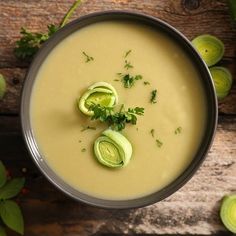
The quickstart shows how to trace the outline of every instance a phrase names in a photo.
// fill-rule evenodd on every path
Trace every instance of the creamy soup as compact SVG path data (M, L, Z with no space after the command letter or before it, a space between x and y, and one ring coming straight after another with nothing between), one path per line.
M163 188L173 181L185 170L192 160L200 144L205 129L206 109L203 87L200 82L198 73L188 57L183 51L173 40L163 33L144 25L127 22L118 22L108 21L90 25L70 35L57 45L48 56L38 72L31 99L31 124L36 141L43 158L58 176L74 188L84 193L104 199L133 199L150 194ZM128 165L122 168L114 169L105 167L98 162L94 156L93 145L96 139L108 126L97 121L91 121L89 117L77 110L76 101L92 83L103 81L110 83L117 91L119 98L119 104L125 104L126 108L139 106L145 108L144 116L138 116L137 125L128 124L122 132L132 144L133 150L132 157ZM125 88L117 73L128 73L142 75L142 79L136 81L132 88ZM150 102L151 94L152 90L157 90L156 104ZM133 67L128 70L123 67L126 59ZM86 62L87 59L83 52L94 59ZM90 129L83 129L88 126L96 127L96 130ZM123 55L130 50L131 51L125 60Z

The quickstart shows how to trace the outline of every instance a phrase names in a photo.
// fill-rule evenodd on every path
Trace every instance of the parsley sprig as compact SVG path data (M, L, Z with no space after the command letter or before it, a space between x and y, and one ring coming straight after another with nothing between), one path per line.
M99 120L106 123L113 129L117 131L120 131L124 129L127 123L134 125L137 123L137 119L136 115L143 115L144 113L144 108L137 107L133 108L128 108L128 110L124 110L124 106L123 104L118 112L114 111L114 107L104 107L99 104L92 104L89 109L94 112L94 115L90 118L93 120Z
M20 31L21 37L16 43L16 46L14 50L14 53L17 58L26 61L30 61L39 49L43 43L49 39L52 35L66 24L68 23L69 19L80 4L83 0L76 0L65 15L59 25L51 24L47 26L48 29L46 33L31 32L26 29L23 26Z
M122 81L125 88L131 88L133 85L134 87L134 85L137 80L141 80L142 78L142 76L140 75L131 76L130 74L125 74L119 73L117 74L121 77L121 81Z
M157 98L157 90L153 90L151 93L150 103L151 102L153 104L157 103L156 96Z

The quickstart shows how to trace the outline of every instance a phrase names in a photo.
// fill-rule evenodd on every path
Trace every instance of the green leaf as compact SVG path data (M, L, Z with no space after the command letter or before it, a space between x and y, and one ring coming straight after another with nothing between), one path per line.
M232 18L232 19L236 21L236 1L234 0L229 0L229 8Z
M1 160L0 163L0 189L5 184L7 179L5 166L3 164Z
M7 182L7 184L1 189L0 190L0 199L3 200L4 200L15 197L21 190L24 185L25 181L25 178L15 178Z
M0 236L7 236L5 230L1 225L0 228Z
M14 201L10 200L5 200L7 201L2 201L0 204L0 214L3 221L9 228L22 235L23 235L24 231L24 222L23 217L21 211L19 207Z
M4 77L1 73L0 75L0 98L1 100L4 96L6 92L6 82Z

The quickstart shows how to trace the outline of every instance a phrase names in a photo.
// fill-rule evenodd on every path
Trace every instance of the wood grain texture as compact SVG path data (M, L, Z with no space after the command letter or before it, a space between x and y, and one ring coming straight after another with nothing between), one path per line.
M131 235L138 234L176 234L180 235L199 234L210 235L208 234L229 235L221 223L218 215L221 198L226 194L236 191L236 85L235 80L230 95L219 104L220 117L216 136L211 150L199 171L182 189L163 201L148 207L130 210L106 210L83 205L70 199L56 189L40 174L30 157L26 149L21 135L20 124L18 116L19 112L20 96L28 65L16 59L13 54L14 43L19 37L20 26L24 26L33 31L45 31L47 24L59 22L73 1L74 0L0 0L0 71L7 79L7 92L4 99L0 101L0 157L14 175L25 175L27 180L26 186L30 193L19 196L18 200L23 209L26 223L26 236L70 236L127 234ZM220 64L228 67L236 79L236 26L232 24L228 13L227 0L108 0L86 0L76 12L72 19L86 14L103 10L118 9L146 13L164 20L175 27L191 39L200 34L207 33L215 35L224 42L226 49L224 58ZM27 173L21 172L26 167ZM16 234L9 232L9 236Z
M0 154L5 164L9 167L10 173L16 175L25 175L27 180L25 188L29 189L29 193L20 196L18 200L23 209L26 222L26 236L49 236L53 235L62 236L87 235L110 233L117 233L140 234L148 233L153 234L193 234L197 233L206 234L221 233L225 231L219 219L219 208L222 197L226 194L236 191L236 125L235 127L236 118L232 117L221 117L219 123L215 139L212 148L203 164L195 176L180 190L165 200L145 208L129 210L105 210L84 205L76 202L70 199L56 189L41 175L31 160L26 150L20 132L20 123L17 117L10 117L2 116L0 120L0 125L1 129L0 138L1 147ZM21 168L27 168L27 172L23 173Z
M103 10L119 9L128 10L145 13L162 19L171 24L191 39L200 34L207 33L215 35L222 39L226 48L225 57L220 64L228 67L231 71L235 79L236 77L236 45L235 41L236 35L236 29L230 21L226 1L204 0L206 1L190 0L174 1L148 0L144 1L140 0L100 0L86 0L81 6L73 17L73 19L86 14ZM15 45L15 41L19 38L19 32L22 25L35 32L45 31L47 24L60 22L64 14L73 1L55 0L48 1L44 0L29 0L25 1L7 0L0 0L0 73L6 76L8 84L8 90L5 98L0 103L0 112L6 114L15 114L19 112L19 97L28 65L16 59L13 54L13 49ZM236 114L236 84L235 81L230 95L224 101L220 103L219 108L220 113L229 114Z

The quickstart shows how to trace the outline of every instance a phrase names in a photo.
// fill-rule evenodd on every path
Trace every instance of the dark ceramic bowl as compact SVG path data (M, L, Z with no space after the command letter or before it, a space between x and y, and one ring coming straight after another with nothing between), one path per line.
M184 36L174 28L166 23L160 20L146 15L123 11L109 11L107 12L100 12L81 17L65 26L52 36L41 48L30 67L23 89L21 105L21 121L24 138L29 151L34 161L43 174L59 189L71 197L75 199L88 204L105 208L114 208L118 209L127 208L142 207L159 201L169 196L181 187L192 177L203 161L211 145L215 132L217 121L217 101L212 80L207 67L186 37ZM188 54L190 59L197 69L200 75L200 79L205 90L207 101L207 121L205 133L199 148L192 161L182 174L166 187L152 194L140 198L129 200L105 200L87 195L73 188L62 180L46 163L43 156L40 152L33 134L30 119L30 101L32 89L39 68L53 48L65 38L72 33L86 26L94 23L108 20L131 21L151 26L155 29L163 32L170 37Z

